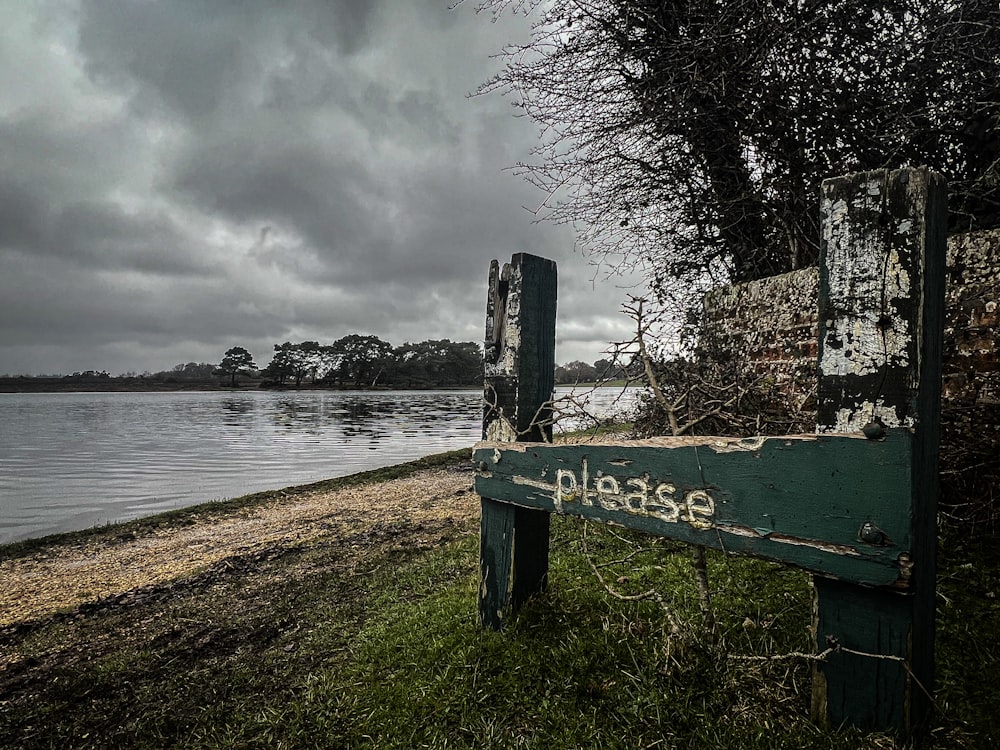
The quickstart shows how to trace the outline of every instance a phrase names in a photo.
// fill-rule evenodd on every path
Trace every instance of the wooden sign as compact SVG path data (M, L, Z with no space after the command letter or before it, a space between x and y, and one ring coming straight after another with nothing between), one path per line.
M923 725L930 711L933 670L937 465L946 212L944 179L923 168L855 174L824 182L822 192L817 435L739 440L727 438L663 439L602 444L552 445L548 406L554 368L555 266L546 260L517 254L503 270L492 264L487 314L484 440L475 450L477 490L482 498L480 618L483 625L500 630L520 603L546 587L548 563L548 516L553 512L590 518L734 553L754 555L802 567L814 573L815 651L827 655L814 669L812 710L817 723L912 731Z
M859 435L839 436L813 435L745 440L714 438L667 438L619 443L590 443L578 446L535 444L479 444L474 455L478 470L475 486L479 495L521 506L603 521L733 553L752 554L861 584L908 588L911 568L910 468L911 436L907 430L893 430L884 441L870 441Z

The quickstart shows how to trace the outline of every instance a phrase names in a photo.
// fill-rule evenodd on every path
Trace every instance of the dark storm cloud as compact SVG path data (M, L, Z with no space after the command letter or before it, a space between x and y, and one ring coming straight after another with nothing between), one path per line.
M374 207L380 188L369 173L346 156L312 151L304 143L272 144L228 143L201 148L179 160L177 179L173 187L208 210L224 215L239 222L280 222L294 228L312 243L342 253L362 253L366 249L360 246L373 228L379 227Z
M130 140L119 122L101 124L73 123L71 128L60 122L32 115L0 120L0 195L4 200L0 208L0 215L8 222L18 225L22 241L34 244L45 231L47 216L63 201L94 195L94 191L122 181L137 165L124 164L121 159Z
M193 274L205 271L202 261L187 252L188 243L182 227L163 213L129 214L113 202L82 201L55 206L44 196L18 185L0 179L0 246L9 254L19 253L37 259L44 256L57 256L68 264L90 269L134 270L160 274Z
M334 0L275 3L271 0L218 0L211 2L122 3L118 0L86 0L82 3L79 33L80 50L86 57L86 69L93 77L117 86L137 85L141 93L137 102L145 104L149 95L159 96L164 104L189 117L200 117L212 112L242 92L240 86L249 79L270 75L277 61L266 57L277 46L301 59L306 50L332 50L350 55L367 45L372 21L381 4L372 0Z
M0 174L0 247L24 248L34 245L43 235L48 221L46 200L30 185L24 184L16 179L10 179L9 175Z
M373 333L394 343L432 338L480 339L486 271L490 260L527 250L560 262L560 359L595 359L609 339L625 338L616 311L621 290L588 284L593 272L573 249L567 229L534 223L522 206L536 204L540 197L503 168L527 156L535 134L500 98L466 98L491 71L489 55L524 29L523 24L491 24L464 6L448 12L448 0L399 3L344 0L132 2L81 0L78 5L11 5L0 35L0 372L161 369L182 361L216 361L228 346L245 345L265 365L273 344L285 340L332 340L352 332Z
M164 213L154 211L134 214L124 211L121 206L109 201L99 202L83 201L67 205L59 214L54 223L50 246L72 257L73 262L95 269L131 270L158 275L190 275L203 273L208 269L203 260L190 252L190 239L176 222Z
M213 110L228 87L233 70L239 63L238 55L247 41L242 34L243 26L226 22L232 6L197 3L203 12L198 14L195 3L123 3L110 0L82 3L79 33L80 50L86 57L85 69L99 83L121 88L136 87L139 104L147 104L151 95L159 96L165 104L187 115L196 116Z

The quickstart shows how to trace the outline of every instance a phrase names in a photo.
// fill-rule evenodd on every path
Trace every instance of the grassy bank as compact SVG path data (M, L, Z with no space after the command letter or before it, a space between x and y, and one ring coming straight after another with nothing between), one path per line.
M92 605L78 612L3 631L0 640L0 747L15 748L247 748L464 748L901 748L889 736L852 731L820 732L808 722L809 667L798 660L746 661L736 655L776 655L809 649L810 600L807 575L774 564L714 554L710 560L721 637L710 647L700 633L698 607L685 549L668 542L555 517L549 592L530 605L503 635L479 630L476 623L478 540L474 534L441 527L382 524L336 540L320 540L255 559L230 561L134 601ZM1000 554L992 545L948 540L940 582L937 703L931 747L994 747L1000 738L1000 692L991 677L1000 660ZM662 606L655 600L624 601L605 590L593 573L592 562L618 593L629 595L655 588L683 627L672 637ZM213 506L184 512L222 512Z

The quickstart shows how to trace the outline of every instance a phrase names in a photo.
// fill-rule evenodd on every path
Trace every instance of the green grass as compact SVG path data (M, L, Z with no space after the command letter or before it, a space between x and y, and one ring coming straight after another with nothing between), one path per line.
M803 662L740 662L732 654L775 654L808 649L810 599L807 575L775 564L712 554L710 564L720 629L717 644L707 644L683 547L606 527L588 527L586 547L608 581L625 594L656 588L683 625L680 635L670 638L662 609L655 601L620 601L599 586L583 553L580 521L554 518L549 593L529 603L504 634L480 631L476 621L478 540L467 535L436 549L415 552L394 543L392 529L372 542L380 551L359 570L338 549L319 546L298 550L253 570L133 607L107 609L0 636L0 650L17 656L0 674L0 747L21 748L417 748L902 748L888 735L818 730L808 721L809 669ZM938 650L939 706L929 747L994 747L1000 735L1000 693L992 676L1000 662L1000 555L990 544L947 542L948 556L941 576Z

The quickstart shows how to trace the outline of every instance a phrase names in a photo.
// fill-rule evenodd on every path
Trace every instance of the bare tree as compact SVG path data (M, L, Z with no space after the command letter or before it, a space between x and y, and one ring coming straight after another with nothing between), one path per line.
M951 181L953 229L986 228L1000 223L1000 5L989 0L483 0L478 10L498 16L506 11L534 15L532 39L503 49L506 68L480 88L480 93L501 92L540 127L541 138L532 158L515 168L545 194L537 214L577 228L580 243L602 259L647 268L654 289L667 281L721 269L732 280L758 278L814 263L818 253L817 187L824 177L861 170L929 163Z

